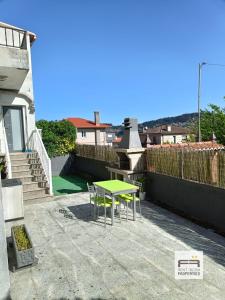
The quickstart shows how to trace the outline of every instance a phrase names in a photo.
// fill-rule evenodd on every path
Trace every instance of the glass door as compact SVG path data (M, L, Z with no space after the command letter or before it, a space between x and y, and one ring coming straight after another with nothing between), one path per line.
M6 136L8 144L9 152L23 151L24 149L24 137L23 120L23 116L22 107L11 106L9 107L3 107L4 124L6 133Z

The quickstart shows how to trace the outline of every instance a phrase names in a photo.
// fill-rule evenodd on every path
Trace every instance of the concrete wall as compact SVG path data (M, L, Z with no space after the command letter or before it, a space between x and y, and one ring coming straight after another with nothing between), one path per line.
M3 211L2 200L2 199L1 178L0 181L0 300L10 299L9 295L10 285L8 262L7 247L6 242L5 227Z
M175 211L200 222L205 225L207 225L221 232L225 233L225 190L211 186L197 183L155 173L147 173L147 198L154 202L165 205L166 207L174 209Z
M76 141L77 143L86 144L95 145L95 129L87 129L83 128L85 129L77 129L77 136ZM99 144L102 145L106 145L106 134L105 130L97 130L100 131L99 136ZM86 133L86 137L82 137L82 131L85 131Z
M59 156L51 158L52 174L52 176L57 176L62 175L60 176L72 174L73 172L73 166L74 156L69 154L64 156Z
M85 174L90 175L97 179L104 180L110 179L110 175L108 170L105 168L109 165L105 162L101 161L87 158L76 156L74 160L73 169L70 171L73 171L75 173L81 173Z
M7 67L14 68L29 69L29 62L28 55L28 51L24 49L13 48L9 47L1 46L0 48L1 66L0 65L1 69L2 67L9 68Z
M190 136L185 134L183 135L177 135L173 134L169 135L163 135L163 136L155 134L156 135L152 134L149 134L149 137L152 143L155 141L156 144L170 143L173 144L174 142L174 136L176 136L176 143L180 143L181 142L187 138L191 137ZM155 136L155 140L154 138Z
M71 175L76 174L80 174L89 177L89 175L94 178L99 179L110 179L110 175L107 169L105 168L109 165L108 164L102 161L91 159L73 155L71 154L72 155L60 156L52 158L51 159L52 171L52 175L55 176Z
M162 144L165 143L174 143L174 136L175 136L175 140L176 139L175 143L179 143L182 142L184 136L185 137L186 135L174 135L176 134L172 135L166 135L162 136L161 144L162 142Z

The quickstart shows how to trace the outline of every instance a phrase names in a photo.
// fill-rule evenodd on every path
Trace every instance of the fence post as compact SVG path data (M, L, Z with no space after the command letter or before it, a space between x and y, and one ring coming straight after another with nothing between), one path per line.
M181 154L181 178L184 179L184 151L182 147Z
M218 167L218 153L213 151L212 150L211 166L211 179L213 184L218 185L219 185Z

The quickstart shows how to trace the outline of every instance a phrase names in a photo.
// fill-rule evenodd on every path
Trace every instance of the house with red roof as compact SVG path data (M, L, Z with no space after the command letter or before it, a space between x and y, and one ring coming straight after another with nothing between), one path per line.
M81 118L73 117L67 118L68 122L69 121L76 127L77 131L76 141L80 144L99 145L108 145L106 131L107 128L111 127L111 124L108 124L100 123L100 116L99 112L94 112L94 121L89 120Z

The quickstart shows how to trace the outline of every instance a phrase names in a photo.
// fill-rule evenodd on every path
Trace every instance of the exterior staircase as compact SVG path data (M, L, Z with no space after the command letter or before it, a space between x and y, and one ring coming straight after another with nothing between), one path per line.
M12 174L12 178L16 178L20 179L23 185L23 197L24 201L33 200L43 199L49 197L49 189L45 174L37 152L21 153L23 152L18 152L14 153L10 153L11 166Z

